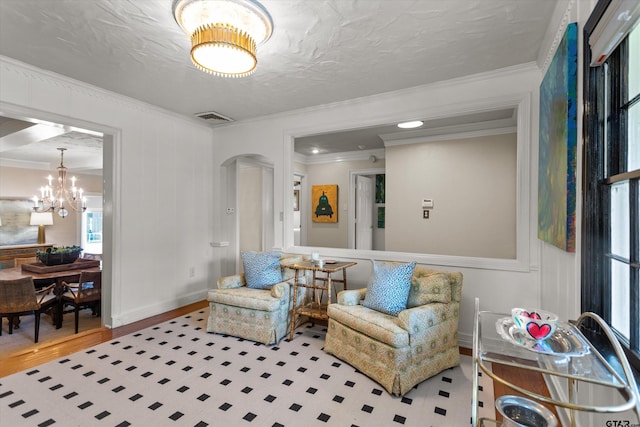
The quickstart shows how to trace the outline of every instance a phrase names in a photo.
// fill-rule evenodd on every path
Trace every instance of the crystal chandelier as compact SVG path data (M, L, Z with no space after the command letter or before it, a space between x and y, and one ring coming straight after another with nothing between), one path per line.
M64 218L68 215L67 206L76 211L80 211L84 212L86 209L86 199L83 195L83 188L76 188L76 176L71 176L71 187L67 188L67 169L63 163L63 159L65 148L57 148L60 152L60 164L57 168L58 174L56 187L53 186L53 178L50 174L48 177L48 185L40 187L40 198L37 195L32 198L34 204L33 209L34 212L53 212L57 209L58 215Z
M174 0L172 8L175 20L191 40L191 59L196 66L203 71L225 77L244 77L254 72L257 64L256 45L268 40L273 30L273 23L270 15L261 4L253 0Z

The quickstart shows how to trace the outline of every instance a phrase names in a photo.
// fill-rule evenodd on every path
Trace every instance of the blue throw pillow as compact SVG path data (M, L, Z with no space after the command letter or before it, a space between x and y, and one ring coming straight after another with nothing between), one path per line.
M241 252L246 283L248 288L261 289L270 289L275 284L282 282L282 276L280 262L281 254L276 252L267 253L257 252Z
M395 316L401 311L406 309L410 288L411 290L411 280L416 263L390 263L373 261L373 273L367 286L365 298L362 304L366 307L384 313Z

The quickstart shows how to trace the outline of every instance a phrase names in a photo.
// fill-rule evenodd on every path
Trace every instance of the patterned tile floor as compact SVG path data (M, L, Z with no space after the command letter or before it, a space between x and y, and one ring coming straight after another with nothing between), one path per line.
M444 372L420 384L402 398L389 395L383 388L345 363L322 351L326 329L304 325L299 328L293 341L283 340L276 346L268 346L233 337L205 333L207 310L201 310L11 376L0 379L0 426L199 426L328 426L469 426L471 413L471 358L463 355L461 366ZM491 380L480 376L480 401L492 402L481 407L481 416L493 417L493 393Z

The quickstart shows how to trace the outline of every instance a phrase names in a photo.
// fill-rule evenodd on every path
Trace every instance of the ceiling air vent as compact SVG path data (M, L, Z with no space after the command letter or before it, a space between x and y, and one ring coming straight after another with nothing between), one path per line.
M194 114L199 118L203 119L211 124L220 124L224 123L233 122L234 120L228 117L223 115L216 112L210 111L212 112L206 112Z

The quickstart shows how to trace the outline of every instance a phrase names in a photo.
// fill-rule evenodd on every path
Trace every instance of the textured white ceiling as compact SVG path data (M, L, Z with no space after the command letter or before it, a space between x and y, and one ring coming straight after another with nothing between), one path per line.
M258 47L258 70L251 76L240 79L226 79L205 74L194 67L189 58L190 42L171 16L171 0L0 0L0 54L187 115L212 110L238 120L380 93L535 61L556 2L552 0L308 0L261 0L273 18L275 28L271 40Z

